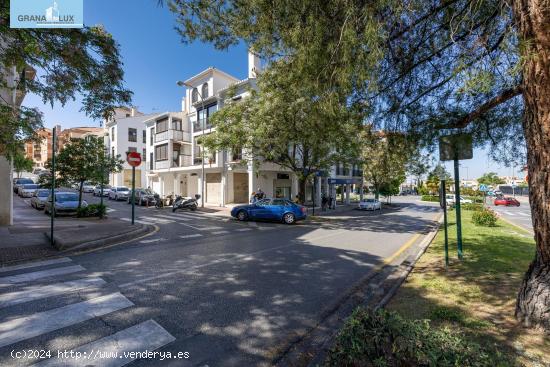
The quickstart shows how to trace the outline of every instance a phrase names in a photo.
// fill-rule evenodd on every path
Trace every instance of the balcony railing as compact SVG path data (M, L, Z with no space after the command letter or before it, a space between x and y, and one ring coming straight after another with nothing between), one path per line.
M179 167L184 167L191 166L192 164L192 157L189 155L180 155L179 158Z
M189 133L184 131L178 130L169 129L169 130L159 133L155 134L155 142L160 142L168 140L182 141L186 142L190 142L191 138Z
M194 122L193 125L193 130L194 132L198 132L202 131L202 123L200 122ZM207 122L206 122L205 126L205 130L211 129L213 126L211 123Z

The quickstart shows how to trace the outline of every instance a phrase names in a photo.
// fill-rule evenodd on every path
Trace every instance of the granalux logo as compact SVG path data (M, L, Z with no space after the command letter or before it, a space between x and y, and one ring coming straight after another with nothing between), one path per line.
M10 28L83 28L83 0L10 0Z

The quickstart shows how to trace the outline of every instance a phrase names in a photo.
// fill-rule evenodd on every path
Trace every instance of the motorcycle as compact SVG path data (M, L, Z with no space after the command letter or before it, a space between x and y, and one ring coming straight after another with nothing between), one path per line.
M181 196L178 195L175 200L172 207L172 212L174 212L178 209L189 209L193 211L195 211L198 207L198 200L199 200L201 196L197 194L196 194L194 198L185 198Z
M160 195L155 193L154 196L155 204L155 208L160 209L164 207L164 205L163 201L160 197Z

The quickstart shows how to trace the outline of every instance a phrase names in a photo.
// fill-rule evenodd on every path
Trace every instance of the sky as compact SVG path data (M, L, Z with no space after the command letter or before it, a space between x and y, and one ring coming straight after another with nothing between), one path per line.
M160 8L156 0L84 0L84 25L102 24L119 43L125 74L126 87L134 92L132 104L145 113L151 113L181 110L181 99L184 94L184 89L175 85L178 80L184 80L211 66L218 68L240 79L247 77L247 52L246 45L242 44L225 51L215 50L212 45L198 42L191 44L183 44L175 29L175 19L166 6ZM79 99L62 106L58 104L53 106L43 104L38 96L29 94L23 102L28 107L38 107L44 114L45 127L52 127L58 124L64 128L80 126L100 126L100 122L92 120L80 111ZM524 173L518 173L516 169L501 166L487 159L487 153L482 150L474 150L474 159L462 162L460 176L466 178L479 178L483 173L492 171L502 176L516 175L522 177ZM453 172L452 161L445 164L448 171Z

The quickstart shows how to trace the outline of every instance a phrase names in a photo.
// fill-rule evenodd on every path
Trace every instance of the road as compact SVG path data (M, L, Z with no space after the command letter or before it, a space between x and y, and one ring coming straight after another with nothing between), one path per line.
M0 269L0 366L26 366L33 362L27 359L13 359L10 352L30 349L51 350L55 358L59 349L92 353L131 350L154 350L176 356L180 352L182 359L138 359L131 366L243 366L268 364L274 354L293 335L314 326L345 292L376 267L431 228L439 211L437 206L418 203L415 198L398 198L400 206L374 213L353 211L338 214L321 224L308 222L290 226L277 223L242 223L197 212L173 215L169 210L138 208L138 219L159 225L160 230L150 237L107 249L62 259L55 263L38 263L31 267ZM114 215L128 214L127 203L111 203ZM103 359L110 366L121 366L132 362L132 358ZM72 359L73 365L86 366L90 361Z
M516 207L508 206L510 207L500 206L496 206L493 204L493 200L488 201L487 203L490 208L494 210L505 219L529 231L529 232L533 232L532 220L531 213L531 209L528 200L522 198L518 198L520 201L520 206Z

